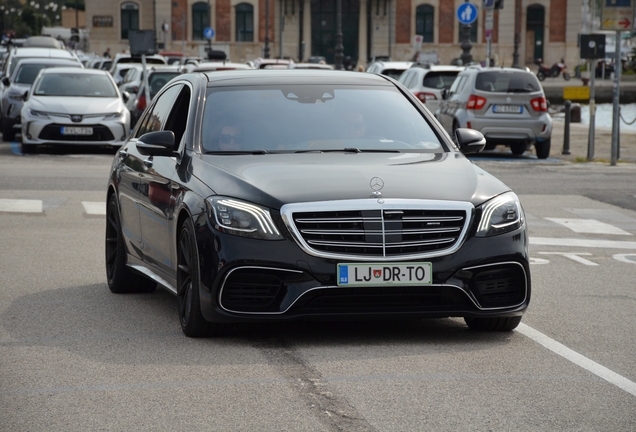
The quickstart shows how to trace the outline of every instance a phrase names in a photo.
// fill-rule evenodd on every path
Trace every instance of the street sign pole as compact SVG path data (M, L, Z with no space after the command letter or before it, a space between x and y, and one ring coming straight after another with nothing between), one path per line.
M594 159L595 145L595 113L596 109L595 104L595 85L596 65L598 60L594 59L589 62L590 66L591 64L590 71L591 77L590 85L589 118L588 145L587 161L591 161Z
M612 135L611 162L612 166L616 166L619 155L620 123L620 108L619 104L620 98L620 77L622 68L621 57L621 32L620 30L616 32L615 58L613 92L613 112Z

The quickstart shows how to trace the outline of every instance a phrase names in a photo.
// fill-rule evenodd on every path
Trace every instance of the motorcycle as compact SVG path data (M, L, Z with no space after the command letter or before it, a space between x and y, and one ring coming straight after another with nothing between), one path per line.
M539 80L543 82L546 77L555 78L562 74L564 80L568 81L572 78L568 71L563 59L559 62L554 64L551 68L546 67L542 62L541 59L538 59L537 63L539 67L538 71L536 75Z

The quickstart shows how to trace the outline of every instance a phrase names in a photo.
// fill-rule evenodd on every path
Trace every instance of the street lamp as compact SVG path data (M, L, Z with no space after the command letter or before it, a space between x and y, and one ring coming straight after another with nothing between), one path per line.
M344 49L343 44L342 21L342 0L337 0L336 5L336 35L335 58L335 69L339 70L343 70L343 53Z
M265 26L265 39L264 54L264 58L270 58L269 37L269 0L266 0L265 4L266 10L265 8L266 13Z

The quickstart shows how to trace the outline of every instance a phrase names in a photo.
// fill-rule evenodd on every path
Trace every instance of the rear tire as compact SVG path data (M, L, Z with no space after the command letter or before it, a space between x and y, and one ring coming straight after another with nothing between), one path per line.
M536 142L535 144L535 148L537 156L540 159L546 159L549 157L551 144L551 139L548 139L542 142Z
M563 76L564 80L569 81L571 79L571 75L567 72L563 72Z
M544 73L541 71L540 70L537 74L537 79L538 77L539 81L544 81L546 77Z
M224 330L224 325L220 323L213 323L206 320L202 313L199 292L199 276L200 272L198 254L195 237L195 229L191 220L187 219L181 228L178 245L177 262L177 305L182 331L186 336L196 338L221 335Z
M519 156L523 155L526 150L526 144L524 143L515 143L510 145L510 148L513 155Z
M21 153L24 154L31 154L36 152L36 146L32 144L29 144L21 143Z
M3 118L2 121L2 130L3 140L7 142L10 142L15 140L16 132L13 128L13 123Z
M107 214L105 242L105 251L107 280L110 291L117 294L132 293L142 293L153 292L156 288L156 283L132 271L126 264L126 250L122 233L119 213L115 194L112 194L107 203Z
M483 318L473 318L465 317L464 319L466 324L471 330L482 331L512 331L518 326L521 321L521 315L516 317L505 317Z

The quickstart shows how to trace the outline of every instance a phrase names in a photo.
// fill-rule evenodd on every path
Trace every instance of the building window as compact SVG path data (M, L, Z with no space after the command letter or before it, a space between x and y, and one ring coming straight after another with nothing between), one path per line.
M204 40L204 32L205 28L209 26L209 21L208 4L203 2L199 2L192 5L192 40Z
M241 3L236 6L236 33L235 37L237 42L246 41L252 42L254 39L253 7L251 4Z
M416 34L422 36L423 38L422 42L427 43L434 43L434 7L429 5L419 5L416 10Z
M130 2L126 2L121 5L121 39L128 39L128 32L131 30L139 30L139 7L137 4Z

